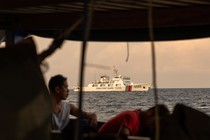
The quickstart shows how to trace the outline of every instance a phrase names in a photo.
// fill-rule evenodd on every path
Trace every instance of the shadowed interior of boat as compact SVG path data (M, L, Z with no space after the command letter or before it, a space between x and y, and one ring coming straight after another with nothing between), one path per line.
M0 139L17 140L36 140L63 139L60 133L51 133L50 126L52 107L50 98L40 67L40 55L36 55L36 47L31 37L15 45L14 44L14 33L18 31L43 37L55 38L55 48L47 54L50 55L55 49L60 47L65 39L84 41L84 49L87 41L162 41L201 38L210 36L210 20L209 16L210 10L210 2L207 0L172 0L153 0L153 2L148 0L137 1L133 0L110 0L90 1L95 3L90 3L80 0L21 0L17 1L11 0L6 0L0 4L0 29L4 32L1 36L6 35L6 48L0 49L0 63L1 67L0 72L1 77L0 80L0 106L2 113L1 118L2 122L0 126ZM160 140L210 140L210 120L208 116L189 107L177 104L171 116L160 121ZM84 138L89 139L121 139L115 135L100 135L93 133L87 133ZM91 25L89 29L84 25L88 23L87 7L93 8L93 15ZM153 28L154 38L150 38L149 25L149 18L153 19ZM153 16L148 16L149 8L153 8ZM138 139L138 137L126 137L126 139ZM90 33L89 38L85 38L86 33ZM151 135L151 139L155 139L155 136Z

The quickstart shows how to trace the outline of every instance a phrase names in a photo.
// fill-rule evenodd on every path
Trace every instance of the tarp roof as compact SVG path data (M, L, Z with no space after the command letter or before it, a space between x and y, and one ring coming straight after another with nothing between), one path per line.
M44 37L53 37L58 33L68 28L80 19L83 18L84 12L84 0L20 0L16 1L12 0L8 0L1 2L0 9L0 29L13 30L20 30ZM95 0L93 6L92 22L90 29L90 35L89 40L94 41L149 41L148 28L148 14L149 0ZM158 41L165 40L172 40L189 39L206 37L210 36L210 0L153 0L152 5L153 13L152 20L153 18L154 39ZM81 23L68 37L71 40L82 40L83 27ZM89 4L90 8L91 4Z

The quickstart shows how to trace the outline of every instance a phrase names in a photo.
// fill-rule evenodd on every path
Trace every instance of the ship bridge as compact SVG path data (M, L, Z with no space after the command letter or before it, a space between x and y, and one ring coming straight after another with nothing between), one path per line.
M130 77L123 77L123 84L126 85L130 85L131 84L131 80Z

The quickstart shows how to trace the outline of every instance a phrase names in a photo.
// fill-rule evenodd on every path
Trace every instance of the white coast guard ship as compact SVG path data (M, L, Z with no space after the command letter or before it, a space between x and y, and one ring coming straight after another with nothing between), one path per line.
M120 75L118 72L118 71L115 67L114 69L114 77L110 79L110 77L106 75L102 75L100 76L100 80L97 80L91 83L86 86L83 87L83 91L90 92L100 92L119 91L148 91L150 88L152 84L150 83L135 83L131 82L131 81L130 77ZM74 91L80 91L80 87L78 86L74 86Z

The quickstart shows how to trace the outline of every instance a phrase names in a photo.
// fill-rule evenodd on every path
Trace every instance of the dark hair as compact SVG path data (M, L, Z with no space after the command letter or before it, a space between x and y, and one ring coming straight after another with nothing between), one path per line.
M170 112L166 105L163 104L159 104L155 106L148 109L149 110L154 110L154 114L155 112L155 108L159 109L158 110L159 117L160 116L166 116L170 115Z
M147 110L145 111L149 111L151 114L148 116L141 116L144 117L145 120L142 121L147 122L148 120L152 120L152 122L148 121L150 122L148 126L147 124L144 128L144 129L141 130L140 135L141 136L149 137L153 140L155 135L155 128L156 130L155 124L155 120L150 118L154 118L155 114L155 110L157 107L158 111L159 118L161 121L161 119L166 117L170 115L170 112L166 105L160 104L159 104L155 106L150 108Z
M53 93L55 89L57 86L60 87L62 86L67 79L67 78L62 75L58 74L59 75L56 75L52 77L51 78L49 81L48 87L51 93Z

